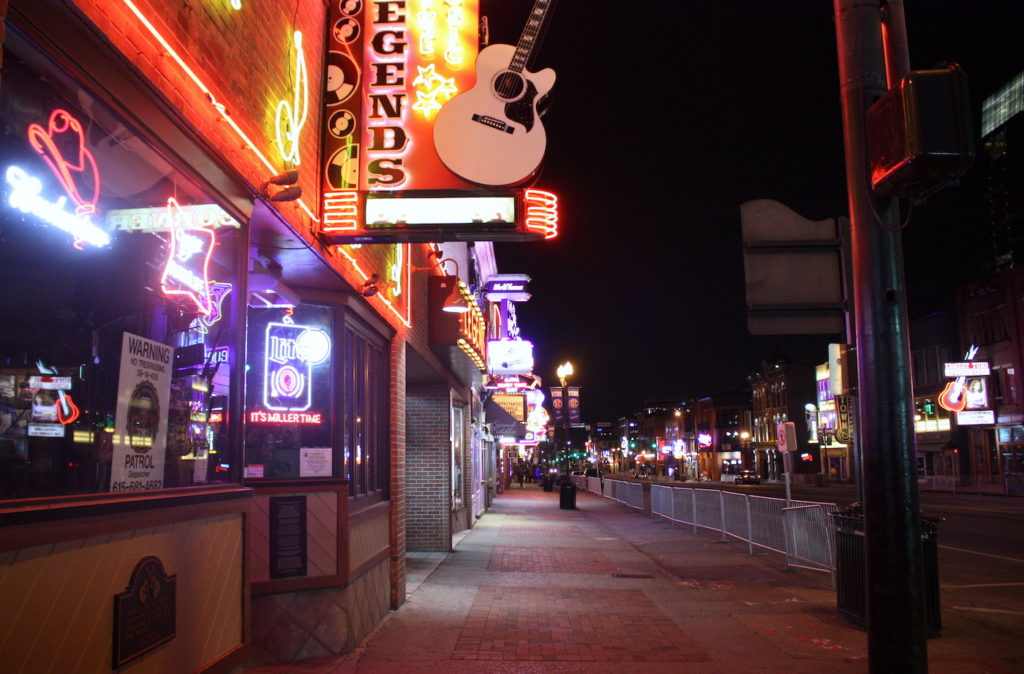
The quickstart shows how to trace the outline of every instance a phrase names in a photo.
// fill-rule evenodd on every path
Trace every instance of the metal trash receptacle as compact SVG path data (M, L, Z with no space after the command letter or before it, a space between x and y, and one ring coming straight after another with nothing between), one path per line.
M567 480L561 484L560 493L560 509L567 509L571 510L576 509L576 498L577 486L572 482Z
M861 627L866 627L867 608L864 524L863 515L847 511L842 511L831 515L835 531L837 608L840 614L850 622ZM928 637L938 636L942 630L941 609L938 574L938 519L921 517L924 595Z
M553 478L549 475L545 475L542 480L543 491L548 492L553 492Z

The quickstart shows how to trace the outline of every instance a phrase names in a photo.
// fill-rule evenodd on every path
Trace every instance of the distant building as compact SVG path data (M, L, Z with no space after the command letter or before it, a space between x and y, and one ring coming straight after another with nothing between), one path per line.
M807 483L816 482L822 468L818 444L811 444L806 405L816 402L815 367L809 364L792 362L777 348L768 359L762 362L762 368L748 377L751 386L752 402L752 427L751 446L753 453L753 469L769 480L781 480L784 476L783 459L778 447L777 424L792 421L796 424L797 447L794 458L793 475L794 481Z
M745 468L752 467L744 461L743 451L747 440L741 436L749 424L745 423L751 416L750 389L744 388L717 394L699 399L695 404L696 434L702 478L714 481L728 480Z

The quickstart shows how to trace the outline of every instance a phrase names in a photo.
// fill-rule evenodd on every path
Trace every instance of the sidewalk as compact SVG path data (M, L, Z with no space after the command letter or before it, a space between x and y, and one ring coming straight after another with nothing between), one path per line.
M866 635L837 615L829 574L783 570L783 557L769 553L747 555L746 546L646 517L613 502L580 491L576 511L559 510L557 493L544 493L537 484L506 491L449 554L409 554L409 598L355 651L341 657L246 669L252 674L378 672L721 672L866 672ZM943 638L928 640L931 672L1009 672L1020 666L1022 653L1012 653L1013 641L976 629L969 621L948 615Z

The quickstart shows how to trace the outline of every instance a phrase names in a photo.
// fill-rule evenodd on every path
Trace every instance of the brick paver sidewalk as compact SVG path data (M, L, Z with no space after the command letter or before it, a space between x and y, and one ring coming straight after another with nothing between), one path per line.
M492 672L778 672L865 671L865 635L835 616L834 592L827 576L808 572L786 573L779 557L745 555L744 549L645 517L618 504L580 492L575 511L559 509L559 495L529 486L503 493L471 531L362 646L347 656L246 670L259 673Z

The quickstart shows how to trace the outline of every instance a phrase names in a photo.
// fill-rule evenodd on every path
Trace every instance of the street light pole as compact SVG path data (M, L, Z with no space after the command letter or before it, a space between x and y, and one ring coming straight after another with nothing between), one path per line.
M909 70L902 0L888 0L883 14L880 0L834 0L851 234L858 379L858 433L861 439L860 485L863 494L867 599L868 662L870 671L927 672L926 622L924 608L923 556L918 511L909 338L898 204L895 199L878 197L870 187L865 121L867 109Z
M569 414L568 377L575 373L571 362L567 361L557 367L556 373L560 381L562 392L562 402L563 422L564 440L567 453L570 446L569 437L569 431L570 427Z

